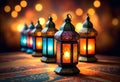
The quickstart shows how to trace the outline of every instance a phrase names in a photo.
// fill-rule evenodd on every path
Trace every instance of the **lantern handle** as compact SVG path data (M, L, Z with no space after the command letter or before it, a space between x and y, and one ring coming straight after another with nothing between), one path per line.
M72 19L72 18L71 14L67 14L67 17L71 19Z

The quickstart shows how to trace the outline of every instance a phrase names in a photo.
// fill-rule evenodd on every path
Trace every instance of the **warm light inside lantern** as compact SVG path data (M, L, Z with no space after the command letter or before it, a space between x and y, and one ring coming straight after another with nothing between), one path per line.
M86 39L80 39L80 54L85 55L86 53Z
M32 47L32 42L33 44L32 37L33 36L28 36L27 41L27 45L28 47Z
M36 34L37 36L41 36L41 32L37 32Z
M88 54L95 54L95 39L88 39Z
M36 49L42 49L42 38L38 38L37 36L36 41Z
M63 51L63 57L62 60L63 58L63 63L70 63L70 44L64 44L62 45Z
M95 39L80 39L80 54L84 55L89 54L95 54Z

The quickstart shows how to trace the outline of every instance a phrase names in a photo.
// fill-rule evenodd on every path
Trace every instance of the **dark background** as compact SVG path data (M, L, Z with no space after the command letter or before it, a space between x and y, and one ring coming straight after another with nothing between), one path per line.
M24 22L25 23L29 26L29 25L32 20L35 26L37 20L41 17L45 18L45 22L43 22L43 29L45 26L45 24L49 16L54 14L53 18L56 25L56 28L59 29L62 24L66 14L69 13L72 15L72 22L75 27L76 28L77 28L76 24L81 23L81 25L84 21L87 13L90 8L92 8L95 12L92 14L90 14L90 18L92 23L93 23L94 27L98 32L98 36L96 37L97 41L97 54L116 55L120 56L120 2L119 0L23 0L25 1L27 2L27 6L23 8L21 6L21 10L22 11L18 12L18 16L14 18L14 17L11 16L12 11L16 10L13 8L17 5L20 5L20 3L22 0L0 0L0 52L17 51L19 51L20 47L19 40L20 36L20 32L23 27ZM36 10L35 7L36 4L40 4L42 5L42 9L39 11ZM81 15L76 15L76 9L81 8L83 12ZM11 8L10 12L6 12L5 13L4 8L8 4ZM99 1L100 3L100 7L97 8L93 5L94 1ZM76 31L78 32L79 30L77 29Z

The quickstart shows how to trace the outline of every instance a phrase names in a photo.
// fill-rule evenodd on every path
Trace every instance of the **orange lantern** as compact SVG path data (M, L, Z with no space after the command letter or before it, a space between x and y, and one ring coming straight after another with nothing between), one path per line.
M32 22L31 23L29 26L28 31L27 29L25 33L27 36L27 48L26 53L31 54L33 51L32 47L33 49L33 41L32 32L35 27L34 26Z
M33 56L36 57L34 56L38 57L42 56L42 33L41 35L42 26L40 24L39 19L35 27L36 28L32 31L33 35L33 51L32 56Z
M79 43L80 49L80 54L79 61L93 62L98 60L95 58L96 51L95 53L96 49L96 38L97 32L93 27L93 25L90 21L90 19L88 15L87 16L85 22L83 23L83 27L80 31L79 33L80 35Z
M56 33L54 36L57 41L57 49L56 47L57 51L57 59L56 59L59 66L55 69L55 73L64 75L69 74L75 74L80 72L78 68L77 69L76 65L78 62L78 44L77 40L79 39L79 35L76 31L75 33L75 29L74 27L71 23L71 18L70 20L69 15L68 13L66 20L65 18L65 23L61 26L60 30L57 32Z

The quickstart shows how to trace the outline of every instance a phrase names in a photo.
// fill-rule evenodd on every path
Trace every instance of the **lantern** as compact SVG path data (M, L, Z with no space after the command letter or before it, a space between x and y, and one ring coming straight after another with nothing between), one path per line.
M42 27L39 22L39 19L36 25L34 30L32 31L33 35L33 51L32 56L37 56L38 57L42 56L42 37L41 33Z
M83 23L83 27L80 31L79 33L80 35L79 43L80 49L80 54L79 61L93 62L98 60L95 58L96 51L95 53L96 49L96 38L97 32L93 27L93 25L90 21L90 19L88 15L87 16L85 22Z
M54 39L54 35L57 30L55 27L55 25L52 20L52 17L49 17L49 21L46 23L46 27L42 30L42 43L43 41L42 50L42 56L41 61L44 62L49 63L56 62L56 40Z
M77 69L76 65L78 62L78 44L77 40L79 39L79 35L76 31L75 33L75 29L74 27L71 23L71 18L70 20L69 14L68 14L65 20L65 22L61 27L59 31L55 33L55 36L54 34L56 41L57 39L57 49L56 47L57 51L57 62L59 66L55 69L55 73L64 75L68 74L68 75L72 74L76 74L80 72L78 68Z
M32 47L33 49L33 43L32 30L35 28L32 22L31 23L28 30L26 31L27 37L27 48L26 53L31 54L33 51Z
M21 51L25 52L26 51L27 41L26 43L27 39L27 34L26 36L25 32L28 28L26 24L25 24L22 31L21 30L21 34L20 41Z

